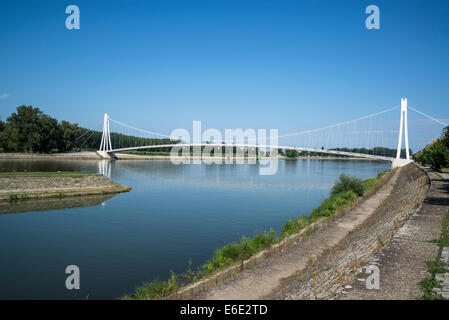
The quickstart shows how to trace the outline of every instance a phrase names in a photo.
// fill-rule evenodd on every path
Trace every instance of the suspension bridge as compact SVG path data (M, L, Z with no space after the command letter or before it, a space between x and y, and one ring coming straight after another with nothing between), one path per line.
M442 126L448 125L440 120L407 105L407 98L402 98L400 106L389 108L385 110L351 120L313 129L298 131L278 136L276 144L269 143L263 144L247 141L242 139L230 142L214 141L196 141L192 143L181 140L176 136L158 133L138 128L110 118L108 114L104 114L102 136L100 146L97 152L99 156L105 159L113 159L115 153L122 152L168 148L179 150L183 148L200 148L204 147L224 149L228 148L274 150L294 150L301 152L327 154L339 156L362 158L377 160L391 161L393 167L404 166L412 161L410 154L409 141L408 108L429 120ZM351 140L346 145L354 145L357 138L360 146L366 145L369 137L376 139L375 143L371 141L370 146L385 147L381 144L387 144L384 138L385 134L397 140L396 149L396 156L337 150L340 148L324 148L323 145L341 144L342 138ZM111 122L119 126L153 139L164 139L169 143L125 146L114 146L112 142L110 124ZM394 123L395 128L380 130L373 128L373 119L396 110L400 110L399 125L399 130L397 130L397 117ZM405 156L401 157L403 143L405 148ZM384 126L388 121L380 120ZM342 130L348 126L351 130Z

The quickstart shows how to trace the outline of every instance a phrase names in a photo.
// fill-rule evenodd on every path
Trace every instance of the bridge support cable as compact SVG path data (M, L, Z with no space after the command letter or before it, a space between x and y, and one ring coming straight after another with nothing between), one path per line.
M301 135L325 130L353 123L373 117L389 112L395 110L399 108L399 106L396 106L379 112L368 115L355 119L348 121L346 121L327 126L309 130L295 132L287 134L281 135L279 135L279 138L282 138L290 136Z
M443 122L429 115L414 108L410 106L408 108L421 115L427 117L427 118L436 122L444 126L449 126L449 124Z
M111 154L117 152L151 149L170 149L176 146L188 148L208 146L225 148L240 148L244 149L255 148L294 150L305 153L323 153L341 156L360 157L393 161L393 166L401 166L411 161L410 158L408 116L407 111L408 107L419 114L424 116L441 125L447 125L446 123L407 105L407 98L402 98L400 106L393 107L348 121L341 122L314 129L299 131L277 136L280 140L274 144L264 146L259 143L245 140L228 143L209 141L199 141L202 143L185 143L169 135L142 129L111 119L106 113L103 122L103 130L99 153ZM397 118L392 119L387 113L400 108L400 127L397 127ZM111 142L111 130L109 126L111 121L119 126L118 131L114 130L112 137L114 146ZM405 159L401 159L402 145L404 141L405 147ZM370 152L366 149L373 149L375 152ZM138 135L131 135L137 131Z
M172 141L172 137L168 135L161 134L146 130L131 126L113 119L108 119L111 121L122 126L138 131L142 133L143 133L160 137L165 138L171 139Z

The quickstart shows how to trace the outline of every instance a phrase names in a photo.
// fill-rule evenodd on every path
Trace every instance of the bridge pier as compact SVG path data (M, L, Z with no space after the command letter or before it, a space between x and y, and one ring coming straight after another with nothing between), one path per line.
M397 158L392 160L392 169L397 167L401 167L405 166L410 163L414 161L410 159L403 159L399 158L398 160Z
M400 127L398 139L397 153L396 157L392 162L392 168L405 166L413 161L410 158L409 149L408 136L408 132L407 109L407 98L401 98L401 106ZM402 138L403 132L404 128L405 138L406 159L401 159Z
M115 159L115 156L113 152L111 152L112 148L109 125L109 118L108 114L104 114L104 120L103 129L100 147L97 153L101 158L106 159Z
M116 159L115 154L113 152L101 151L97 151L96 153L103 159L108 159L113 160L111 159Z

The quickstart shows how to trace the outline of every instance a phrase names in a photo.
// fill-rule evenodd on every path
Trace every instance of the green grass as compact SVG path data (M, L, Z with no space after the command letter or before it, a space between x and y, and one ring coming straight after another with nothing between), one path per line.
M427 277L420 282L420 285L423 291L421 299L426 300L445 300L442 296L437 294L432 289L440 287L435 278L436 274L448 272L448 266L441 262L441 257L442 251L444 247L449 247L449 212L447 212L442 222L442 230L440 238L432 241L439 246L439 250L436 259L432 261L426 262L427 266L430 276Z
M65 172L60 171L62 172L0 172L0 176L44 176L65 175L74 175L78 176L78 175L82 176L89 175L96 175L96 173L82 172L75 172L63 171Z
M357 195L358 196L362 196L365 190L365 182L361 179L356 177L352 177L345 174L340 174L339 178L332 188L331 193L333 195L339 194L344 192L351 191Z
M310 213L309 217L301 216L297 219L289 220L285 223L281 231L281 238L298 233L300 231L309 224L323 217L331 216L333 214L337 211L347 207L355 203L360 195L366 194L374 188L380 180L388 171L382 171L374 178L369 178L365 180L355 179L352 177L342 175L334 186L339 184L338 188L333 188L334 191L338 191L342 190L341 192L332 194L329 198L325 199L321 204ZM355 193L354 189L359 191L359 196ZM345 181L342 184L342 176ZM360 188L362 188L362 192L360 193ZM346 183L349 179L350 183Z
M119 298L121 300L150 300L169 295L171 293L176 291L178 287L178 281L176 275L172 270L170 278L167 281L163 281L156 279L150 282L144 283L140 286L136 288L134 296L127 294L124 295Z
M332 195L321 203L320 206L313 210L308 217L303 215L295 219L289 220L283 226L280 234L276 237L275 231L271 228L270 231L257 232L251 237L247 237L243 236L238 242L231 242L215 250L212 257L196 271L191 270L191 264L190 260L187 272L182 276L187 279L195 281L243 261L277 243L289 236L296 234L313 222L323 217L327 217L355 203L359 197L351 188L346 187L347 190ZM135 293L131 295L127 294L119 298L121 299L153 299L170 294L175 291L178 285L176 276L172 272L171 277L168 281L162 281L158 279L144 284L136 288ZM380 179L387 171L383 171L375 178L357 181L356 185L350 183L358 193L360 190L360 182L363 189L361 195L365 194L376 186ZM353 177L348 177L353 181Z
M289 220L286 221L281 230L281 237L284 238L291 235L296 234L309 224L309 221L307 217L303 215L295 219Z
M235 242L229 243L215 251L213 257L205 264L200 269L200 275L204 276L220 270L227 266L235 264L235 263L244 261L253 255L271 246L276 241L274 229L270 229L269 233L266 231L257 233L252 237L242 237L239 242Z
M359 197L351 190L332 195L328 198L323 201L320 206L312 211L309 217L309 222L313 222L323 217L327 217L333 214L338 210L342 209L354 203Z

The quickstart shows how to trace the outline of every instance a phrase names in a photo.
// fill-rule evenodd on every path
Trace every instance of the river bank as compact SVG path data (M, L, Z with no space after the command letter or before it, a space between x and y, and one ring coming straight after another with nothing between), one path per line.
M375 295L378 290L370 290L364 281L358 280L369 276L366 270L368 266L372 267L377 265L372 261L392 239L399 230L420 207L428 193L430 186L429 176L415 164L411 164L398 169L398 176L390 193L361 224L347 231L346 235L337 243L318 255L306 266L287 278L267 296L268 298L297 300L306 299L335 299L343 296L358 282L368 291ZM422 251L421 256L409 256L407 262L419 268L426 269L426 265L421 259L425 259L426 253ZM396 288L389 291L390 297L385 299L397 299L401 297L400 281L395 277L390 285ZM411 285L419 289L418 280ZM384 274L380 272L381 281L380 286L384 285L382 278ZM418 292L413 298L418 300L420 296ZM392 263L392 257L388 257L388 263ZM399 267L397 272L404 272ZM396 265L392 265L396 270ZM419 274L424 278L424 274Z
M32 153L0 153L0 160L77 160L103 160L96 152L90 151L85 152L55 153L50 154ZM311 159L334 160L359 161L385 161L383 160L379 160L362 157L342 157L330 156L326 157L320 156L301 156L294 158L289 158L284 156L280 156L277 158L263 157L262 160L273 160L277 159L282 160L298 160ZM168 155L144 155L120 153L115 153L115 159L120 160L159 160L164 161L173 159ZM208 157L190 156L186 157L180 156L176 160L216 160L216 157ZM257 158L251 157L232 157L233 160L257 160ZM224 162L227 158L223 156L223 160Z
M320 206L314 209L308 217L303 216L287 221L277 236L272 228L268 231L258 232L252 237L244 237L237 243L233 242L215 250L214 256L207 261L198 271L194 271L189 268L187 272L178 276L172 273L170 278L167 282L156 280L136 288L135 295L123 295L121 299L153 299L157 298L180 299L190 299L212 288L245 270L250 269L272 256L278 254L304 238L308 237L316 231L344 215L350 210L361 203L359 210L372 209L375 196L371 197L375 193L382 193L383 186L396 176L396 171L387 172L380 172L376 178L370 178L364 181L356 178L352 178L342 175L334 185L331 196L323 201ZM265 279L259 284L263 286L272 280L280 280L277 276L266 275ZM284 267L290 268L295 265L290 261L284 261L280 264ZM259 287L254 290L256 295L251 298L257 298L263 288ZM185 279L180 282L188 282L178 289L178 279ZM233 292L228 298L233 300L238 292ZM238 299L247 299L248 293ZM348 190L348 182L351 186ZM237 291L244 288L236 288ZM366 214L362 212L361 217Z
M11 202L49 198L59 198L66 197L109 194L129 191L130 187L121 185L102 175L82 172L2 172L0 175L0 201L11 201Z
M348 208L341 210L330 216L322 218L298 234L287 239L279 251L275 252L269 250L249 268L239 273L215 287L209 288L194 296L193 299L260 299L268 296L287 278L310 265L320 255L336 245L352 230L364 222L374 211L391 193L401 171L397 169L388 173L380 182L377 188Z
M380 285L378 290L367 290L364 281L367 276L364 272L359 273L348 285L344 292L338 296L338 299L345 300L361 299L368 300L393 299L434 299L449 298L449 281L448 260L449 244L447 234L448 230L449 192L449 176L441 175L430 169L424 168L430 179L430 188L419 208L413 212L405 223L395 231L393 235L381 250L367 262L367 265L374 265L379 268L380 278ZM443 283L438 284L439 277ZM441 235L445 231L447 235Z
M349 211L321 220L322 224L306 236L293 236L289 244L276 251L271 248L238 266L230 268L210 278L182 289L168 298L197 299L336 299L336 297L354 299L374 299L379 290L365 290L365 296L355 293L351 296L344 296L358 281L359 287L363 284L356 278L367 265L376 264L376 256L390 244L395 235L404 233L404 228L414 230L414 236L401 249L389 254L383 260L390 269L390 273L382 284L387 283L380 298L391 299L419 299L422 294L419 284L426 276L426 261L434 260L439 248L434 244L428 242L437 236L441 229L438 225L447 210L448 193L446 188L433 181L431 186L428 173L433 179L437 176L426 172L414 164L410 164L405 167L397 169L377 192ZM418 219L420 225L409 226L408 218L421 212L428 213L426 217ZM441 209L436 213L426 206L435 204L436 195ZM398 261L403 264L403 268L396 268ZM398 272L404 275L402 280L398 280ZM391 257L400 256L399 260Z
M257 169L259 165L175 165L168 161L109 161L9 160L0 162L0 167L7 171L25 172L46 171L97 172L106 171L111 179L121 184L131 186L132 192L115 196L101 205L88 206L61 210L52 210L43 206L42 211L35 213L0 215L0 224L8 227L2 229L4 267L0 280L3 288L0 292L1 298L40 298L50 299L73 298L73 294L59 283L60 266L55 262L64 260L65 265L74 263L83 266L85 284L89 280L89 285L82 286L77 295L91 299L114 299L125 293L134 292L135 286L154 279L168 279L170 269L179 274L186 271L190 258L194 271L213 256L215 249L234 241L239 241L242 235L250 237L258 230L269 230L272 226L279 235L285 222L312 211L327 197L332 186L341 173L358 176L362 179L374 178L379 172L390 169L388 163L357 161L334 161L316 160L280 161L277 176L260 176ZM41 200L58 204L66 199L76 201L87 196ZM40 274L26 282L20 281L24 274ZM18 201L15 208L35 201ZM39 260L32 253L38 248ZM114 261L114 268L110 268L110 261ZM112 283L107 280L112 278L116 279ZM105 281L111 285L104 286ZM84 239L81 243L76 239Z

